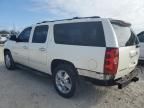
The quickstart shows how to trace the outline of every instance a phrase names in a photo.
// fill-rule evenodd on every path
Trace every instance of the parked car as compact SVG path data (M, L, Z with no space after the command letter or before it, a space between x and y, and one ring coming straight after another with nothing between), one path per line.
M4 44L7 40L7 37L1 36L0 37L0 44Z
M144 58L144 31L140 33L139 32L138 36L140 43L140 56L139 60L142 60L143 62Z
M138 73L134 70L138 62L139 54L139 42L136 36L130 26L132 25L123 21L97 17L85 17L81 18L76 16L75 18L56 21L45 21L32 26L26 28L20 33L18 37L12 36L8 42L6 42L4 50L4 55L6 68L10 70L15 68L15 64L21 64L27 67L50 74L52 77L56 91L62 96L66 98L69 98L73 96L77 87L79 76L83 76L87 78L93 79L98 82L102 82L106 85L118 85L118 88L122 88L132 81L137 81L138 79L137 75Z

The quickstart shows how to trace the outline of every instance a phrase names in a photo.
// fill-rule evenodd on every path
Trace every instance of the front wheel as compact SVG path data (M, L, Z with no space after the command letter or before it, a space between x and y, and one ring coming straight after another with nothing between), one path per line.
M12 57L11 53L8 51L6 52L5 52L4 56L5 64L6 68L10 70L14 69L15 68L15 64Z
M73 96L76 90L77 78L77 74L76 70L73 66L65 64L62 64L58 66L54 69L53 75L53 79L54 85L56 90L62 97L69 98Z

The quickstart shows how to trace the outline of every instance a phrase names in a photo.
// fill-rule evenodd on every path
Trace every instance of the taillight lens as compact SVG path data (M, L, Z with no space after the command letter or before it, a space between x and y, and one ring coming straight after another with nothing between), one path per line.
M110 75L116 76L115 75L116 73L118 68L119 56L119 52L118 48L107 48L106 51L105 57L104 70L105 74Z

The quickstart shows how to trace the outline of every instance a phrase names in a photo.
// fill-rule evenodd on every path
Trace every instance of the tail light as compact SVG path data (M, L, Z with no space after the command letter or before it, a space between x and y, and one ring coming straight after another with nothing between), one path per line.
M116 73L118 68L119 56L119 52L118 48L107 48L106 51L105 56L104 71L106 75L110 75L115 76Z

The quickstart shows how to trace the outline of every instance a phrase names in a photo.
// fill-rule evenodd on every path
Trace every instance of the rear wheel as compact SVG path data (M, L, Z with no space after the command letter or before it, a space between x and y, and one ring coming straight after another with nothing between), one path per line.
M77 74L76 69L72 66L68 64L60 64L62 65L58 65L54 70L53 75L53 80L56 91L62 96L66 98L69 98L73 96L76 90L77 80Z
M15 68L15 64L12 57L11 53L8 51L6 52L5 52L4 56L5 64L6 68L10 70L13 70Z

